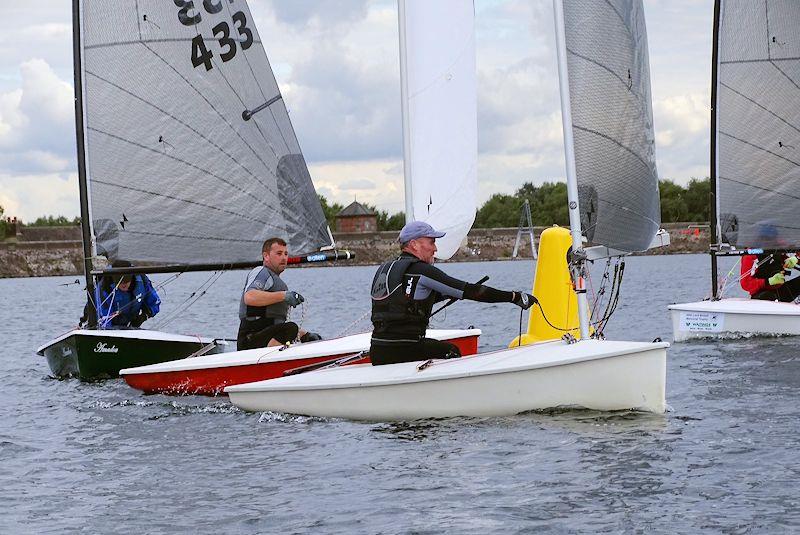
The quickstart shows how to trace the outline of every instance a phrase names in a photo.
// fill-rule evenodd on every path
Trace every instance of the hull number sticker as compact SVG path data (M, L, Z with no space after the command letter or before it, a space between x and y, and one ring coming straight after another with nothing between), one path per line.
M682 330L705 332L719 332L723 330L725 313L703 312L681 312L680 317L680 326Z

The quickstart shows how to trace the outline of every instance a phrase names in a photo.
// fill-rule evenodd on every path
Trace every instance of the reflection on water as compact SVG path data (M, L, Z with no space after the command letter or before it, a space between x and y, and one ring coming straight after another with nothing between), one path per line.
M798 338L755 338L674 343L668 352L667 400L672 410L664 415L629 412L602 413L580 410L537 411L507 418L454 418L401 423L368 423L270 413L248 414L231 407L226 398L143 396L120 380L92 383L49 379L45 359L32 354L38 345L73 325L83 305L79 289L66 278L0 280L0 297L8 304L0 308L0 336L6 342L0 366L0 417L5 424L0 431L0 532L210 532L383 533L634 532L689 533L792 532L800 523L796 486L800 471L800 410L797 402L800 374ZM703 298L709 286L706 255L629 258L619 306L606 331L608 338L640 340L672 339L666 304ZM285 277L290 287L302 287L307 300L302 326L329 337L349 327L369 309L368 289L374 269L369 267L288 270ZM238 300L244 272L225 273L196 306L178 316L172 326L178 332L230 337L236 333ZM472 324L482 329L481 351L501 349L518 333L519 310L509 305L459 302L435 318L434 327L465 327ZM489 273L492 285L501 288L530 289L533 265L529 262L446 264L446 272L470 281ZM167 288L164 310L186 299L208 274L184 274Z

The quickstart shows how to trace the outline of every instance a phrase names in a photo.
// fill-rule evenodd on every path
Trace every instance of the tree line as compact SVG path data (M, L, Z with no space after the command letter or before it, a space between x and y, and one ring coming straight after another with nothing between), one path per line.
M526 181L514 194L494 194L477 210L474 228L516 227L519 223L520 212L525 200L530 202L532 221L535 226L548 226L554 224L569 226L566 183L560 182L546 182L538 186ZM686 186L679 185L670 180L660 180L659 185L662 222L709 221L709 178L702 179L692 178ZM364 207L376 214L378 230L399 231L403 226L405 217L402 211L390 215L386 210L379 210L373 205L362 203ZM30 227L80 225L80 216L70 219L64 216L50 216L39 217L33 222L23 224ZM331 203L322 195L318 195L326 219L331 228L335 228L335 217L344 207L338 202ZM3 209L0 205L0 234L4 231Z
M546 182L538 187L527 181L513 195L503 194L496 194L489 198L478 210L474 227L481 228L516 227L519 223L521 209L525 200L529 200L533 226L548 226L554 224L569 226L566 183L560 182ZM704 222L709 220L709 179L692 178L685 187L677 184L670 180L659 180L659 187L662 222L685 222L689 221Z
M489 228L518 227L521 210L525 200L529 200L533 226L569 225L566 184L562 182L546 182L538 186L526 181L514 194L494 194L477 210L474 228ZM686 186L679 185L670 180L659 180L659 187L662 222L704 222L709 220L709 178L702 179L692 178ZM361 203L368 209L377 214L378 230L400 230L404 223L404 215L402 211L391 215L368 204ZM344 207L338 203L329 204L325 197L320 195L320 199L327 221L331 228L335 228L335 217Z

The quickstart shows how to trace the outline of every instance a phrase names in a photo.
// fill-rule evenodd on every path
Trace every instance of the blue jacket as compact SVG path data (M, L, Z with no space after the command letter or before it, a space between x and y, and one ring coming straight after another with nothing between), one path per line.
M147 318L155 316L159 312L161 301L149 278L145 275L135 275L128 291L123 291L111 285L102 284L100 288L100 297L98 312L100 328L117 327L139 327Z

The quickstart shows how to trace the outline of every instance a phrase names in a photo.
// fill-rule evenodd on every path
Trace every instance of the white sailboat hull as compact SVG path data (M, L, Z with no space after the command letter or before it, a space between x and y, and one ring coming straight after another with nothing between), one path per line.
M666 343L652 343L587 340L571 345L560 340L445 361L437 361L420 371L416 362L374 367L367 365L336 368L225 388L233 404L247 411L268 411L359 420L390 421L459 416L497 416L512 415L527 411L560 407L579 407L603 411L633 409L661 413L665 412Z
M761 335L771 336L782 335L800 335L800 306L793 303L785 303L744 298L730 298L716 301L703 301L669 306L672 321L674 342L679 342L696 338Z

